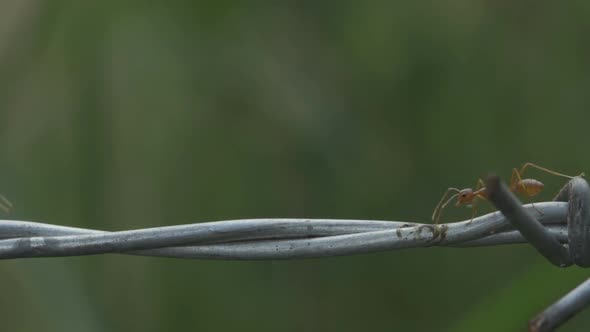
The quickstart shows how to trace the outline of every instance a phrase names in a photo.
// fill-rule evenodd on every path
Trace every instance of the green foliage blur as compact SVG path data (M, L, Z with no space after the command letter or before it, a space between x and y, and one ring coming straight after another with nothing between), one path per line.
M0 3L0 189L16 206L9 218L108 230L118 230L240 218L271 217L354 218L427 222L441 194L448 186L469 187L491 171L509 178L511 169L529 160L567 174L590 173L590 155L586 154L590 113L590 2L579 1L563 3L488 1L305 1L293 2L185 1L56 1L13 0ZM0 263L0 304L3 330L14 331L525 331L528 319L586 278L587 271L574 267L561 270L552 266L527 245L469 249L433 248L301 261L251 262L194 261L113 255L4 261ZM550 199L565 181L533 170L528 174L546 183L546 191L539 200ZM588 331L590 311L573 318L561 331ZM468 209L448 208L444 221L462 220L471 216Z

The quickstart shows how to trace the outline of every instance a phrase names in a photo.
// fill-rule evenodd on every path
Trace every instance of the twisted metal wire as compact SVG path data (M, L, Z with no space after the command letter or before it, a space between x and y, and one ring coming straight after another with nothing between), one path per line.
M111 253L196 259L265 260L293 259L348 255L398 249L437 246L454 246L458 247L499 245L526 242L522 235L514 229L499 211L470 220L437 225L395 221L316 219L247 219L210 222L113 232L53 225L33 222L6 220L0 221L0 259L38 257L74 256ZM543 202L525 206L526 210L533 215L562 243L568 243L568 232L566 222L568 202Z
M114 253L137 255L194 259L263 260L296 259L357 254L389 250L435 246L452 246L456 247L487 246L528 242L556 266L565 267L574 263L579 266L590 267L590 185L580 176L568 182L556 197L556 201L522 205L498 177L492 176L485 179L490 201L500 210L474 219L439 225L394 221L320 219L242 219L112 232L23 221L0 220L0 259L39 257L73 256ZM531 331L552 331L590 303L590 282L585 282L529 322Z

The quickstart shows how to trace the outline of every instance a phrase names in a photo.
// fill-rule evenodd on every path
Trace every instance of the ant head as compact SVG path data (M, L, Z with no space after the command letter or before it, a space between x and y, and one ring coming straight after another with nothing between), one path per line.
M457 201L455 205L456 206L469 203L472 201L475 196L475 194L474 190L470 188L466 188L459 191L457 195Z

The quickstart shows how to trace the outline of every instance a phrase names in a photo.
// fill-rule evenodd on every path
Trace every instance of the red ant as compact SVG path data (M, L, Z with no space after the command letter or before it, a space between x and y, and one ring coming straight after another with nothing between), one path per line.
M472 208L472 221L477 211L476 203L478 199L482 199L487 200L488 196L487 190L482 179L478 179L477 185L475 191L471 188L460 189L454 188L448 188L433 212L432 219L437 224L444 209L450 202L453 198L457 197L456 206L471 204ZM530 166L554 175L567 178L572 180L573 177L530 163L525 163L520 170L513 168L509 187L512 192L523 194L528 197L532 197L541 192L544 187L543 183L535 179L522 179L525 169ZM445 201L446 197L451 192L456 192L449 199ZM584 172L579 175L584 177ZM538 209L537 211L542 214Z

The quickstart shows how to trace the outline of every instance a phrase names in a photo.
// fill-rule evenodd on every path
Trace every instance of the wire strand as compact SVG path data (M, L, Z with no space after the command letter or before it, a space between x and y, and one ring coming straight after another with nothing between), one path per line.
M56 257L114 253L198 259L277 260L349 255L389 250L435 246L454 246L458 247L507 244L525 242L514 230L500 212L494 212L471 220L436 225L397 221L315 219L247 219L210 222L113 232L53 225L33 222L6 220L0 221L0 259L36 257ZM567 202L544 202L524 206L530 213L538 214L538 210L543 213L537 217L543 225L551 225L552 232L561 236L561 242L567 239L566 223Z

